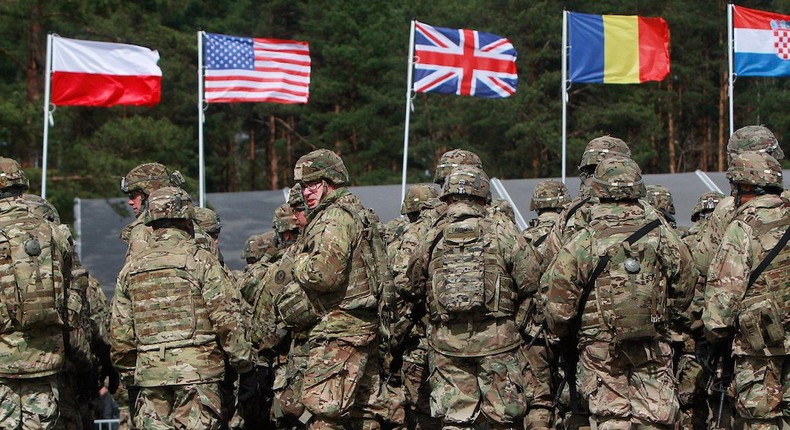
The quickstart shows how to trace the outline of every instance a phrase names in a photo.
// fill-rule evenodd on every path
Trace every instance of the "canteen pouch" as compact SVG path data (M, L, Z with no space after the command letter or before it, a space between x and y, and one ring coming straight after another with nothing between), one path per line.
M284 324L289 328L296 331L303 331L308 329L318 322L321 316L314 306L301 286L296 282L290 282L279 292L275 298L275 304L276 310Z
M782 319L775 300L772 293L769 293L745 300L742 304L743 309L740 313L739 318L739 324L740 330L744 337L753 349L759 351L767 347L779 346L783 343L785 335L785 331L782 325Z

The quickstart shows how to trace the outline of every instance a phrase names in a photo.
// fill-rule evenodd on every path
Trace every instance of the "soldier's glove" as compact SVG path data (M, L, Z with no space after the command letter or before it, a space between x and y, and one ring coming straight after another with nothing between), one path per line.
M258 396L259 392L258 379L256 375L256 371L254 369L239 375L238 399L240 403L246 403Z
M115 394L120 385L120 374L111 366L102 366L102 371L101 380L104 381L105 376L109 381L108 389L111 394Z

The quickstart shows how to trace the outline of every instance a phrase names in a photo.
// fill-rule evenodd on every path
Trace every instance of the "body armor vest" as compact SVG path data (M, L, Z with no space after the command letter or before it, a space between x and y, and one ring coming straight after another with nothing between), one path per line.
M60 260L53 244L52 228L47 222L29 215L22 218L0 221L0 277L3 281L0 290L0 332L5 333L52 326L64 326L65 317L62 313L64 306L64 282Z
M495 222L488 218L476 217L467 217L446 224L435 240L430 252L431 288L430 312L433 320L447 321L472 318L489 319L515 315L517 295L511 277L508 273L498 252L495 239Z
M593 231L593 250L598 258L608 255L609 261L596 281L583 310L581 330L597 329L612 334L614 342L648 339L658 336L658 324L666 322L667 284L661 272L662 262L657 250L659 238L658 230L654 230L632 244L625 241L628 237L647 224L640 221L636 223L624 225L613 225L602 222L593 222L590 226Z
M194 271L189 263L194 259L194 247L166 249L152 248L144 250L133 259L129 276L129 294L133 304L135 333L141 350L155 349L159 347L179 347L209 343L215 341L215 336L202 295L200 281L194 277Z

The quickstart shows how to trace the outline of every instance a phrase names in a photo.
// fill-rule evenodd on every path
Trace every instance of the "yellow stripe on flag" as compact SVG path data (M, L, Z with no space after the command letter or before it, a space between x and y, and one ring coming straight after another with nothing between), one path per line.
M604 39L604 83L640 83L639 66L639 31L638 16L603 15Z

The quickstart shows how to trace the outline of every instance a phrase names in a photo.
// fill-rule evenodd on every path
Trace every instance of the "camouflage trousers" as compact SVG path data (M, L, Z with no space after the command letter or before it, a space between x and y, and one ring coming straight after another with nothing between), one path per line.
M650 340L620 344L615 348L607 342L594 342L585 346L580 355L577 370L577 383L580 394L588 399L591 421L596 423L599 430L621 429L628 430L635 426L646 426L671 428L679 419L679 404L677 398L677 384L672 371L672 349L666 341Z
M554 406L554 390L552 386L554 356L553 352L542 337L536 341L528 348L526 342L520 347L520 356L523 367L523 374L526 400L529 407L524 423L527 430L538 429L549 429L552 425L552 415L551 411Z
M429 353L431 400L432 415L441 419L444 427L471 427L482 421L496 427L520 426L527 408L521 365L518 356L518 348L507 352L481 357L453 357L444 355L434 350Z
M739 420L743 421L745 429L778 429L782 428L781 420L790 418L790 356L736 356L735 361L735 372L733 386L735 393L736 412Z
M56 375L46 377L25 379L10 379L0 378L0 428L7 429L54 429L59 417L59 393Z
M311 341L307 365L303 380L301 400L305 407L313 416L309 426L310 430L347 428L368 430L379 428L379 418L388 412L381 404L381 394L380 365L377 354L378 342L368 340L360 345L357 338L348 339L326 339L318 341Z
M287 358L278 357L272 365L274 398L272 408L272 421L278 429L284 429L298 427L304 427L304 423L298 421L304 412L304 406L301 402L301 396L303 381L309 355L309 343L305 334L295 334Z
M429 348L427 339L421 337L418 344L406 350L403 355L403 365L401 373L405 397L407 422L410 429L427 430L433 430L441 427L440 421L431 416L430 403L430 396L431 390L428 381L429 372L428 363L428 352Z
M133 418L136 428L149 430L168 429L219 429L221 425L221 403L219 382L211 383L156 387L142 387L136 405L137 413Z
M678 397L682 413L681 422L681 427L685 429L703 430L707 429L707 423L709 419L710 412L707 400L707 390L706 383L708 379L706 371L693 354L682 353L676 364L675 376L678 382Z

